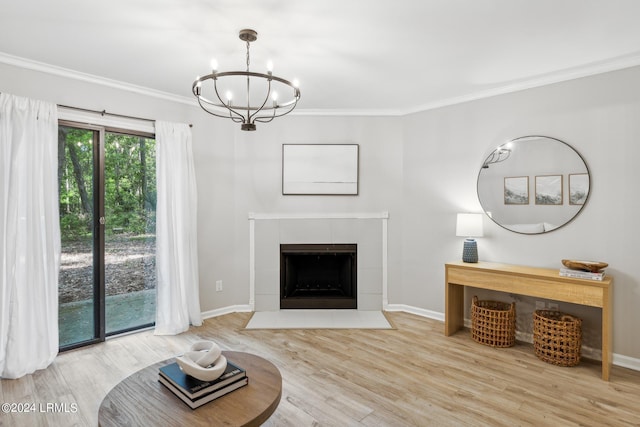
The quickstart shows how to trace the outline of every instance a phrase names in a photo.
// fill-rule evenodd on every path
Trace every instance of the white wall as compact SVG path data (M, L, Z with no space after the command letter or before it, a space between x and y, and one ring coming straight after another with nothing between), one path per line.
M241 132L238 125L207 116L198 107L0 64L0 91L69 105L164 120L192 123L199 199L199 253L202 311L208 311L249 302L249 252L248 213L355 212L389 212L389 302L439 312L444 310L444 263L461 257L462 241L455 236L455 213L481 210L476 194L476 180L479 166L493 148L508 139L531 134L546 135L566 141L585 158L592 176L591 198L579 216L567 226L550 234L530 236L511 233L486 220L485 237L479 239L480 260L558 268L561 258L593 259L609 262L609 271L614 277L614 353L640 359L640 343L635 329L640 320L635 308L640 305L640 285L635 270L634 242L640 237L635 221L640 205L632 186L640 181L640 172L635 164L640 157L640 68L634 68L401 117L326 117L290 116L259 126L256 132ZM281 195L281 143L339 143L360 143L360 196L285 196ZM598 330L596 310L560 305L564 309L585 317L585 329ZM215 293L215 280L223 280L224 291ZM585 337L589 342L597 342L597 337Z
M462 239L454 237L456 212L482 212L476 194L476 179L481 162L493 148L509 139L533 134L555 137L573 146L584 158L590 170L592 185L589 201L578 217L565 227L544 235L523 235L506 231L485 217L485 237L478 239L480 260L556 268L564 258L607 261L611 266L606 270L614 277L614 353L640 359L640 343L637 330L640 319L637 308L640 304L640 284L635 268L638 264L634 250L640 233L636 225L640 204L634 187L640 182L640 85L640 68L633 68L416 114L404 118L403 166L402 279L398 297L400 301L440 312L444 309L443 263L461 258ZM599 310L561 304L559 309L585 317L585 344L597 346L599 338ZM518 318L519 324L530 319L533 301L522 301Z
M249 228L248 216L249 212L260 213L353 213L390 211L389 233L395 237L389 240L389 271L398 271L400 265L399 238L400 234L399 219L393 220L394 212L402 201L400 192L402 171L401 127L399 118L324 117L288 116L267 124L258 125L257 132L243 132L233 123L233 144L235 149L233 186L235 197L233 208L233 222L226 225L233 228L235 237L233 259L228 260L234 265L234 276L228 277L233 288L211 296L217 300L204 301L211 309L231 304L247 304L249 297ZM283 143L359 143L359 196L283 196L281 186L281 159ZM210 209L215 210L221 207L210 204ZM257 253L256 258L269 255Z

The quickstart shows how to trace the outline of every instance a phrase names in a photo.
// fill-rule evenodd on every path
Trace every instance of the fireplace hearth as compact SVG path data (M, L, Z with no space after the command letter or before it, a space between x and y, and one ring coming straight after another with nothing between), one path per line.
M357 309L357 244L280 244L280 309Z

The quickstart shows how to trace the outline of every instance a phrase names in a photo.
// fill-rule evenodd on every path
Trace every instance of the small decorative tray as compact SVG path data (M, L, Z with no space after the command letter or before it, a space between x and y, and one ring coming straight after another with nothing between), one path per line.
M603 262L587 261L571 260L563 259L562 264L566 267L572 269L587 271L592 272L597 272L604 268L608 266L608 263Z

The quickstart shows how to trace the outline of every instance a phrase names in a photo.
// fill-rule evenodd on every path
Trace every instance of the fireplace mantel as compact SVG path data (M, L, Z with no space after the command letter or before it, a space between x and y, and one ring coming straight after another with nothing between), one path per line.
M252 212L248 214L249 220L268 220L291 219L377 219L388 220L389 216L389 212L357 213L254 213Z
M256 222L269 221L277 221L277 224L282 224L306 220L320 220L328 222L329 224L343 220L380 220L380 224L379 229L381 234L379 235L381 252L380 257L381 278L380 291L378 291L378 309L386 309L388 305L387 289L388 265L388 239L387 241L389 212L362 212L346 213L342 212L334 213L248 213L249 227L249 304L251 311L256 311ZM278 293L280 284L276 284ZM277 242L280 243L292 243L290 242ZM319 242L322 243L331 243L329 242ZM306 243L314 243L310 241Z

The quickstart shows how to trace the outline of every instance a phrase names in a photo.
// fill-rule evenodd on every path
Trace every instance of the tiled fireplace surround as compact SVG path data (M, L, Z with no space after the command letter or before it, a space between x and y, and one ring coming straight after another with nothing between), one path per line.
M358 245L357 284L357 310L381 310L387 306L387 212L371 213L287 214L271 214L249 213L250 252L250 306L253 311L275 311L280 309L280 244L302 244L319 243L323 244L354 243Z

